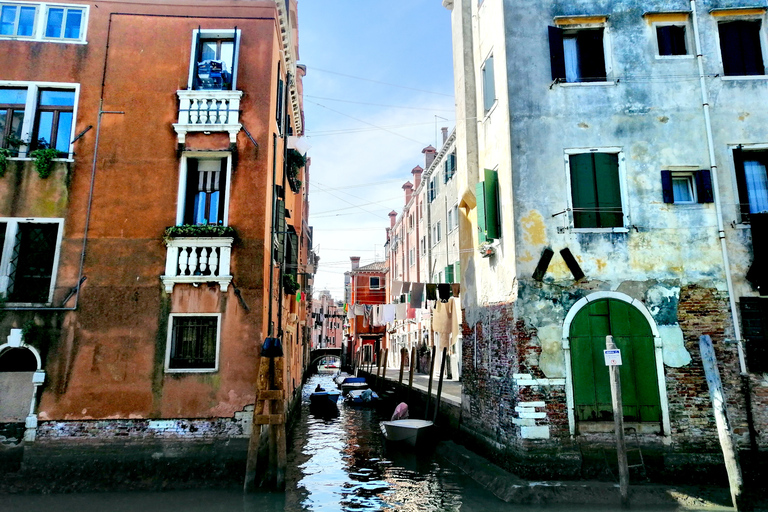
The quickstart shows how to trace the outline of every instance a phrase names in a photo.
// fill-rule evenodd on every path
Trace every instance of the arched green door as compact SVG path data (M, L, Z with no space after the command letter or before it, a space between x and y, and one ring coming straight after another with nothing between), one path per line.
M575 412L578 421L613 421L608 368L605 364L603 352L607 335L612 335L617 347L621 350L622 362L620 369L623 409L625 421L659 422L661 418L659 392L652 331L646 319L637 308L623 301L608 299L602 299L589 303L576 314L570 328L570 336Z

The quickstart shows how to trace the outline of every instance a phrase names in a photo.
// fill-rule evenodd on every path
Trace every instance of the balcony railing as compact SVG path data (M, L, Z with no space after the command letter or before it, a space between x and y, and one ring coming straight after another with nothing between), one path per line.
M242 96L242 91L216 90L178 90L177 94L179 99L179 112L178 123L173 125L178 137L178 143L184 143L186 134L190 132L203 132L224 131L229 132L231 142L236 142L236 137L242 126L239 121L240 100Z
M165 274L162 279L166 292L171 293L175 284L184 283L195 284L215 282L220 284L222 291L227 291L229 283L233 280L230 270L231 249L234 238L228 237L206 238L199 237L174 238L167 240L167 254Z

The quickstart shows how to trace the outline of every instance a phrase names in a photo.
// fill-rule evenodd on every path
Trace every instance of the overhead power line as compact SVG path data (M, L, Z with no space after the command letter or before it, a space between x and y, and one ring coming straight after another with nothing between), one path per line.
M320 100L333 101L354 104L400 109L415 110L428 111L451 112L455 112L455 109L433 108L421 107L403 106L383 104L364 102L348 100L336 98L323 97L305 94L303 98L312 98Z
M356 76L323 69L312 67L312 72L318 71L324 73L332 74L348 78L375 83L382 85L416 91L431 94L453 98L454 94L448 94L420 89L412 87L389 83Z

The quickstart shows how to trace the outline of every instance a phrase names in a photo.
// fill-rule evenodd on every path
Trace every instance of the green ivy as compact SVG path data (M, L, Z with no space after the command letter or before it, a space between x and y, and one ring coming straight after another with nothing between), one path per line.
M293 275L289 274L283 274L283 287L286 294L291 295L295 294L299 290L300 286Z
M0 148L0 177L3 177L5 175L10 158L12 154L11 150L6 148Z
M235 230L230 226L225 226L213 224L205 224L201 225L188 225L172 226L165 229L164 238L167 239L182 237L235 237Z
M298 175L299 169L305 167L306 163L306 157L294 149L288 149L287 161L288 173L290 177L294 178Z
M31 151L29 155L35 159L35 166L39 176L42 179L47 179L53 171L54 163L52 161L60 156L60 152L54 148L42 148Z

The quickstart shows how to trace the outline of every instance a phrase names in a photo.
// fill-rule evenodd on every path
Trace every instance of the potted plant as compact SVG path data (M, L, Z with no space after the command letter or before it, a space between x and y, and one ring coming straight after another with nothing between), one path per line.
M230 226L225 226L217 224L203 224L199 225L187 225L171 226L167 228L164 233L164 240L175 238L190 237L203 237L212 238L235 237L235 230Z
M284 292L289 295L293 295L299 290L300 286L295 277L291 274L283 274L283 284Z

